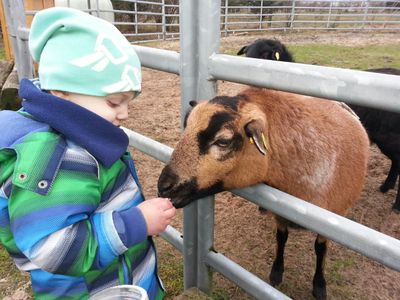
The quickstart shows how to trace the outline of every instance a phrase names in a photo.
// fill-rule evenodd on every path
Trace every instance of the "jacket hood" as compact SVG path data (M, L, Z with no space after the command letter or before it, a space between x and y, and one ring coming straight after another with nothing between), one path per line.
M128 146L129 140L124 131L96 114L74 103L63 99L43 91L31 81L27 79L22 79L20 83L19 95L23 99L22 103L23 109L31 115L38 121L47 124L52 128L77 144L84 148L98 160L104 166L109 167L121 157L126 151Z

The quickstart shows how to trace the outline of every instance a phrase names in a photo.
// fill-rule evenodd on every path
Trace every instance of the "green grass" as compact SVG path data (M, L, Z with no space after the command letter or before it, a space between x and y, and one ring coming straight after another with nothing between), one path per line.
M14 264L6 250L5 250L0 243L0 299L2 299L6 296L12 294L12 292L23 286L29 279L29 275L27 273L19 271ZM28 293L31 291L27 291Z
M288 48L294 55L295 62L302 63L313 64L327 66L361 70L379 67L388 67L400 68L400 56L399 51L400 45L396 44L390 45L348 46L306 44L305 45L293 46L288 46Z
M5 58L5 51L2 47L0 50L0 60L4 60Z
M380 68L385 67L400 68L400 44L382 45L354 46L326 45L324 44L319 45L315 44L291 45L286 43L286 45L289 51L293 54L294 60L298 63L310 64L324 66L344 68L359 70L363 70L371 68ZM235 55L238 50L239 49L236 48L232 49L226 49L220 53Z

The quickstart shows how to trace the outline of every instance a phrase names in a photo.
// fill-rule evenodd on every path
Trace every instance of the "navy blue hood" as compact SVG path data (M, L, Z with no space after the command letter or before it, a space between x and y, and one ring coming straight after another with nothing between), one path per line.
M128 147L129 139L123 130L96 114L72 102L63 99L41 90L31 81L27 79L22 79L20 83L19 96L25 100L21 102L24 110L30 114L37 120L47 124L55 130L87 150L91 154L102 164L106 167L110 167L113 164L124 154Z

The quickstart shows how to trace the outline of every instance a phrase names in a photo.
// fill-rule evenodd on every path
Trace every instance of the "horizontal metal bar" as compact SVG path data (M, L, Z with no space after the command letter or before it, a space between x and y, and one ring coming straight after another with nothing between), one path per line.
M233 193L261 206L283 217L322 235L372 259L400 272L400 241L394 238L326 210L300 199L263 184L260 184L255 186L239 190L232 190Z
M337 68L319 66L259 59L219 54L213 54L209 60L209 68L210 74L213 78L287 91L296 93L341 101L400 112L399 98L400 92L400 78L399 76Z
M156 159L165 163L168 161L172 153L173 149L165 145L147 137L124 127L121 127L128 136L129 140L129 145L150 156Z
M161 237L171 244L178 250L182 253L183 253L183 237L181 233L173 227L169 225L168 225L165 231L161 233L160 234Z
M209 252L204 259L205 263L232 281L236 283L239 287L243 288L246 292L253 296L257 299L278 299L276 300L292 299L287 296L271 286L261 279L223 255L219 253L213 252Z
M138 55L143 66L154 69L171 73L178 74L180 73L179 57L179 53L174 51L160 49L142 46L134 45L133 46Z

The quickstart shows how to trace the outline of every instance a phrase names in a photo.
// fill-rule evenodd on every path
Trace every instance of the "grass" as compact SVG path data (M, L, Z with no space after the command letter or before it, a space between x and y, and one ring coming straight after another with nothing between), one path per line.
M379 67L393 67L400 68L400 45L396 44L390 45L350 46L328 45L305 44L303 45L289 45L288 48L293 54L296 62L360 70ZM181 255L175 250L169 251L159 251L159 273L167 289L167 298L171 299L182 292L183 288L183 260ZM0 245L0 298L10 294L11 291L22 285L29 279L27 275L22 275L14 266L5 250ZM339 283L344 281L339 271L355 263L349 258L345 258L337 261L332 267L331 280ZM212 297L216 300L224 300L230 298L228 294L222 289L215 285ZM223 53L235 55L238 49L224 49ZM350 292L343 288L342 294L346 299ZM4 51L0 50L0 57L4 57ZM157 241L157 243L167 243L164 241ZM6 289L4 286L5 282L7 285ZM165 250L165 246L160 248ZM156 43L152 46L157 47Z
M400 68L400 57L398 49L399 49L400 45L396 44L391 45L357 46L320 45L310 44L294 46L287 47L294 55L295 62L335 67L362 70L372 68L387 66L396 68Z
M294 60L298 63L310 64L323 66L345 68L359 70L382 67L387 67L400 68L400 52L398 51L400 44L384 45L354 46L326 45L324 44L304 44L302 45L287 45L288 50L293 54ZM239 49L236 48L232 49L226 49L222 52L226 54L235 55L238 50Z
M29 275L27 273L19 271L16 267L13 262L9 257L7 252L0 243L0 298L2 299L6 296L12 294L12 292L23 286L29 279Z
M5 58L5 52L4 48L1 48L0 51L0 60L4 60Z

